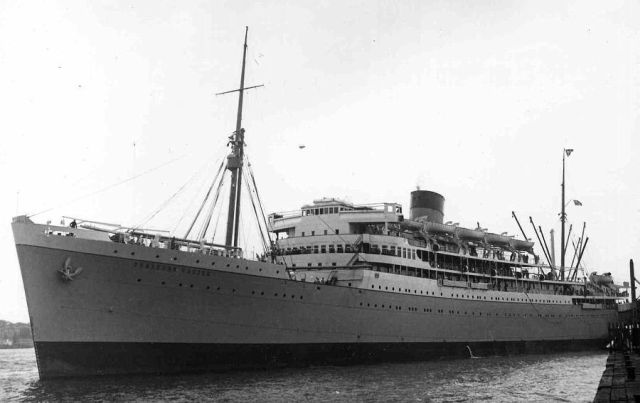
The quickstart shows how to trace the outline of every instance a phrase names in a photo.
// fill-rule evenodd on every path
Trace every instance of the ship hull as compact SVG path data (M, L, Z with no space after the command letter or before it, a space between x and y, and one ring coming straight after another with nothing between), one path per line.
M148 343L46 342L36 343L42 379L127 374L158 374L216 372L247 369L264 369L286 367L303 367L311 365L343 365L366 364L381 362L397 362L424 361L451 358L469 358L471 353L477 357L496 355L533 354L603 349L607 339L586 339L582 340L564 340L493 342L385 343L281 344L228 344Z
M604 347L608 336L608 324L616 320L617 312L611 309L585 310L579 305L563 302L559 296L531 296L531 302L507 302L514 294L441 287L434 281L397 275L382 283L382 275L365 270L359 284L325 285L291 279L282 265L67 236L47 235L44 226L14 223L14 233L31 322L40 378L113 374L192 372L318 364L342 364L435 359L447 356L469 356L468 346L478 355L557 351ZM71 279L65 279L59 270L66 265L82 270Z

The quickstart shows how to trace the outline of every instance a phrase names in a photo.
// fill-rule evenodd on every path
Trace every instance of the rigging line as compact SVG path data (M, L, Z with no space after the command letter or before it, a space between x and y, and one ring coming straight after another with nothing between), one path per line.
M244 222L244 215L240 215L239 220L240 218L240 224L239 222L240 227L238 229L239 234L241 234L242 239L245 251L246 252L248 253L249 245L247 241L246 236L247 235L245 229L247 228ZM246 258L245 254L243 256Z
M223 174L216 190L210 209L204 222L203 228L199 235L199 239L203 239L206 235L206 233L210 224L211 219L219 198L224 181L225 176Z
M196 192L196 196L192 197L186 208L184 209L183 213L173 229L172 233L176 233L177 230L181 223L189 212L190 211L193 204L197 199L198 201L197 195L202 193L202 189L206 188L206 182L203 182L200 187L200 189Z
M218 209L218 213L212 236L212 243L215 243L215 236L217 232L218 224L222 215L223 210L224 210L222 205L220 209Z
M134 231L145 225L150 221L163 209L187 186L190 182L194 180L198 173L200 173L198 169L172 196L165 200L155 212L151 214L151 216L138 225L133 228Z
M260 220L253 195L251 191L251 186L248 180L246 172L242 172L245 177L245 184L254 213L256 218L257 224L260 234L262 246L265 253L268 251L266 239L261 225Z
M216 174L198 211L193 220L186 233L185 234L184 238L187 239L201 212L205 205L214 186L222 169L225 164L225 160L223 160L220 165Z
M245 178L245 184L247 188L254 213L256 219L256 223L260 232L261 240L265 254L270 249L269 246L270 242L269 237L264 235L268 233L268 226L266 226L263 215L263 221L260 220L260 215L256 206L256 201L258 201L258 207L259 205L259 197L257 193L257 188L250 186L253 184L248 180L251 176L251 172L248 173L244 172ZM261 222L265 223L264 231L263 231Z
M191 200L182 213L180 218L171 232L175 234L178 228L189 212L190 212L194 202L200 198L196 196L202 193L202 189L206 189L206 183L204 180L201 185L198 187L198 191L196 192L194 197L191 198ZM210 159L216 162L214 166L218 164L218 161L223 161L226 156L225 154L222 154L219 159ZM208 163L204 163L204 169L200 169L203 171L209 171L208 167ZM221 144L224 146L224 143Z
M149 169L141 173L128 178L119 182L111 184L91 193L83 195L60 204L38 212L27 216L30 218L47 212L48 212L56 208L69 205L78 201L95 195L101 193L114 187L118 186L136 179L140 177L164 167L182 158L186 155L181 156L173 159L155 167Z
M217 187L212 200L210 200L210 204L205 215L197 233L196 239L200 240L204 238L209 227L211 218L215 209L217 201L217 196L219 187Z
M215 209L217 205L217 201L219 196L220 190L223 184L224 178L224 174L223 174L216 188L213 199L210 201L210 205L207 210L207 212L200 226L196 237L199 240L206 238L206 233L210 224L211 218ZM206 201L209 202L209 200Z
M258 191L256 182L252 167L248 158L248 156L245 152L245 157L247 160L247 164L249 172L253 185L254 191L256 195L258 202L258 206L259 206L265 228L267 232L268 245L271 246L271 239L268 233L268 228L269 228L267 224L266 217L261 199Z
M209 197L215 185L217 178L217 176L216 176L209 187L207 192L201 203L200 207L197 212L193 219L184 236L185 239L188 239L189 235L197 221L200 217L200 215L207 202L209 201Z

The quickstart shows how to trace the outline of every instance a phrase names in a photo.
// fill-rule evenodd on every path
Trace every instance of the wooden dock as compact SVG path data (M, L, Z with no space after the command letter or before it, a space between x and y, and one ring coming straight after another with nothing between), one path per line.
M600 381L594 403L615 402L640 402L640 354L627 350L625 351L612 351L607 360L606 366Z

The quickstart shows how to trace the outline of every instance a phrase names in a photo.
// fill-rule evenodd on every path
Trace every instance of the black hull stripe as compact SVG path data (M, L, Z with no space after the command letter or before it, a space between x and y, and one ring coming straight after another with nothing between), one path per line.
M465 343L348 343L326 344L198 344L176 343L113 343L91 342L35 342L41 379L128 374L157 374L225 371L243 369L260 369L282 367L301 367L309 365L340 365L411 361L469 357L468 345L476 356L558 352L605 348L606 340L591 339L587 340L531 341Z

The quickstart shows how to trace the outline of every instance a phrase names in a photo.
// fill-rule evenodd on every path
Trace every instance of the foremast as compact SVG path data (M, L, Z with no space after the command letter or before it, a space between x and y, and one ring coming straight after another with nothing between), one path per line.
M246 27L243 51L243 55L240 85L238 91L239 93L236 129L230 138L231 152L227 158L227 168L231 173L231 179L227 223L226 240L225 245L230 246L237 247L238 243L238 239L240 215L242 174L244 151L244 130L242 127L242 119L243 97L245 89L244 85L246 58L248 27Z

